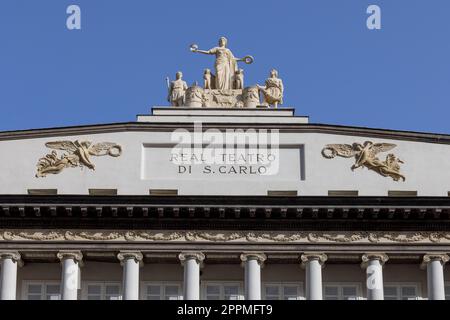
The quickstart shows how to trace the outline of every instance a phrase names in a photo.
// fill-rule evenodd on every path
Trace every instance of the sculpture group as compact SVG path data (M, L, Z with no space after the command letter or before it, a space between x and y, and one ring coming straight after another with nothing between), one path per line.
M383 143L374 143L370 141L366 141L364 144L354 143L352 145L346 144L332 144L326 145L321 154L326 158L331 159L337 156L348 158L354 157L356 161L351 168L352 171L356 169L365 167L376 172L385 177L391 177L394 181L405 180L405 176L400 173L400 164L404 163L403 161L397 158L394 154L390 153L387 155L384 161L380 160L377 156L378 153L390 151L397 146L395 144Z
M214 73L208 68L204 70L203 77L203 88L195 82L190 88L183 79L183 72L177 72L175 80L171 81L167 78L168 92L168 100L172 106L203 107L234 107L255 108L259 106L264 107L272 107L277 108L279 104L283 104L283 98L284 88L282 80L278 78L278 71L274 69L270 72L270 75L263 86L257 84L249 87L245 87L244 82L244 70L238 67L238 62L243 62L247 64L253 63L254 59L251 55L243 58L236 58L233 54L231 50L227 48L227 39L224 37L220 37L218 46L208 50L200 50L196 44L191 45L191 52L211 55L215 55Z

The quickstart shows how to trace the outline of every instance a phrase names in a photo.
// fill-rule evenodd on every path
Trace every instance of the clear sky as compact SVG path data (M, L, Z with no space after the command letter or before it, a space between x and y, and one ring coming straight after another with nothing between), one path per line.
M149 113L151 106L167 105L165 76L173 77L176 70L182 70L188 83L202 80L203 68L213 68L214 57L190 53L189 45L196 42L202 50L216 46L218 38L223 35L229 39L229 47L236 56L254 55L255 63L244 66L247 85L263 84L271 68L276 67L285 85L285 106L295 106L297 115L309 115L311 122L450 134L450 0L349 0L205 1L93 0L0 0L0 131L90 124L134 121L137 114ZM81 6L81 30L68 30L66 26L66 9L71 3ZM371 3L381 7L381 30L368 30L366 26L367 8Z

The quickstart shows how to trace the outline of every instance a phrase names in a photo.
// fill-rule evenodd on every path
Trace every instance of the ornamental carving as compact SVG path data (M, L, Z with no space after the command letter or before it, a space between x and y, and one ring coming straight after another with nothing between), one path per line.
M58 174L66 168L73 167L86 167L95 171L95 166L91 161L91 156L106 156L117 157L122 154L122 147L115 143L105 142L94 144L89 141L77 141L63 141L49 142L45 144L47 148L54 149L50 153L39 159L37 166L37 170L36 177L44 177L48 174ZM60 156L56 150L60 150L64 151Z
M199 231L99 231L51 230L27 231L19 230L5 230L0 232L0 241L42 241L55 242L68 241L72 242L83 241L122 242L146 241L151 242L204 242L227 243L316 243L353 243L368 244L372 243L379 244L414 243L450 243L450 232L366 232L362 231L348 232L262 232L251 232L211 231L207 232Z
M405 181L405 176L400 173L400 164L404 163L404 162L391 153L387 154L385 160L381 160L377 157L377 153L390 151L396 147L396 144L382 143L374 143L370 141L366 141L364 144L354 143L352 145L346 144L329 144L325 146L322 151L322 155L329 160L338 156L346 158L355 158L355 164L352 165L351 169L352 171L358 168L366 168L376 172L385 177L391 177L395 182L400 180Z

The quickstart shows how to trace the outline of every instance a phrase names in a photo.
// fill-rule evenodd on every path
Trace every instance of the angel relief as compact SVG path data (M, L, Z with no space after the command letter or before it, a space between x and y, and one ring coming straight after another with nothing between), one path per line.
M326 158L331 159L337 156L348 158L355 157L356 161L354 165L351 167L352 171L358 168L365 167L376 172L385 177L391 177L394 181L405 180L405 176L400 173L400 164L405 163L390 152L383 161L376 156L379 152L387 152L395 148L396 144L382 143L374 143L370 141L366 141L364 144L354 143L352 145L346 144L332 144L326 145L321 154Z
M120 156L123 148L115 143L106 142L94 144L88 141L63 141L49 142L45 144L47 148L54 149L50 153L38 160L36 177L44 177L48 174L59 174L63 169L71 167L82 167L84 166L95 171L95 166L91 161L91 156L103 156L108 155L114 157ZM66 151L59 157L56 150L61 150Z

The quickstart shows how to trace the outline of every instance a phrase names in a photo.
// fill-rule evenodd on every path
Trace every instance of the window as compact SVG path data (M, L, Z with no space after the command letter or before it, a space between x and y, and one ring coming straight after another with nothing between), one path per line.
M333 284L324 284L324 300L356 300L360 295L360 284Z
M450 300L450 283L445 283L445 300Z
M150 195L155 196L173 196L178 195L178 190L176 189L150 189L149 192Z
M417 191L409 191L395 190L392 190L388 191L388 196L393 197L411 197L416 196L418 195Z
M284 196L292 197L296 197L298 194L296 190L288 190L284 191L272 190L268 190L267 194L268 196L281 197L286 197Z
M263 286L263 298L266 300L298 300L302 299L302 294L301 289L302 285L297 283L265 283Z
M356 190L329 190L328 192L328 196L358 196L358 191Z
M170 283L172 282L167 282L163 283L159 282L147 282L149 283L144 283L141 290L142 294L141 295L144 300L182 300L182 293L181 284L176 282Z
M25 288L24 293L24 300L61 300L60 290L60 286L58 282L38 282L32 281L34 282L25 282L24 286Z
M415 300L418 295L418 286L415 284L385 284L384 289L384 299L387 300Z
M29 189L27 190L29 195L57 195L57 189Z
M88 300L122 300L121 292L121 288L120 283L111 282L88 282L84 283L83 290L83 299Z
M89 189L89 195L106 196L117 195L117 189Z
M203 282L203 300L242 300L243 298L242 291L242 287L240 283L232 282Z

